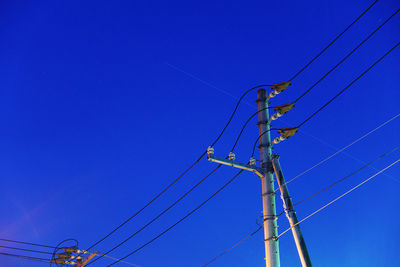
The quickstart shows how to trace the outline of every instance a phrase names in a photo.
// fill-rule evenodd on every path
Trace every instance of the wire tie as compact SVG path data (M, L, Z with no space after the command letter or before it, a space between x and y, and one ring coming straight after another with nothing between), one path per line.
M273 236L264 240L265 241L267 241L272 240L277 241L279 238L274 235Z

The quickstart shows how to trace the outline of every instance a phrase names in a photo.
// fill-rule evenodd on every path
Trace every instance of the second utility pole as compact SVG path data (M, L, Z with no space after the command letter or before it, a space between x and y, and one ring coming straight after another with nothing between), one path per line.
M269 114L268 108L269 104L265 89L260 89L257 93L258 117L258 125L260 137L260 144L259 148L260 150L261 168L263 169L262 188L263 212L263 218L266 265L268 267L280 267L279 246L277 236L277 223L274 184L274 177L273 179L274 172L272 164L272 149L270 133Z

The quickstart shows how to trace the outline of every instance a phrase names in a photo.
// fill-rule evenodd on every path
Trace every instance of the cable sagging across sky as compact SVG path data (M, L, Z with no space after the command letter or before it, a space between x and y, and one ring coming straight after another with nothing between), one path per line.
M353 191L359 187L375 177L393 166L399 162L400 162L400 159L397 160L378 172L366 179L352 188L333 200L328 203L312 213L301 220L296 224L290 227L278 235L277 238L278 238L283 235L290 230L295 226L303 222L311 217L321 211L335 202Z
M141 246L127 255L121 258L108 266L111 266L117 263L121 260L123 260L128 257L134 254L142 249L169 231L181 222L183 221L203 206L209 201L213 198L231 183L244 171L242 170L241 170L229 180L221 187L209 197L194 209L187 214L175 223L153 238L152 239Z
M192 187L184 194L173 203L165 209L155 217L143 226L133 234L121 242L116 245L111 249L104 253L90 263L93 263L102 258L102 257L107 255L125 243L135 236L150 225L155 221L158 219L169 210L177 204L182 200L196 188L203 182L208 178L222 166L218 165L217 167L213 169L210 173L203 178Z
M396 147L385 153L381 155L376 158L355 171L351 173L336 181L330 185L315 193L293 204L293 206L296 206L311 198L312 198L321 193L332 187L356 174L370 165L379 160L398 150L400 146L396 146ZM202 266L206 266L210 264L218 259L233 249L248 239L253 236L263 228L263 225L260 225L256 230L247 236L236 243L231 247L218 255L204 265ZM277 218L281 216L285 213L285 210L284 210L276 216Z
M305 120L300 124L296 127L299 128L302 126L317 114L321 111L333 101L343 93L347 90L357 81L368 72L382 60L396 48L400 45L400 42L399 42L388 51L380 58L369 67L356 78L351 82L343 89L332 98L326 103L316 111L312 114Z
M376 0L349 25L349 26L336 37L323 49L313 58L301 69L290 79L291 81L294 79L301 73L315 60L320 56L334 43L350 28L363 16L379 1L377 0Z

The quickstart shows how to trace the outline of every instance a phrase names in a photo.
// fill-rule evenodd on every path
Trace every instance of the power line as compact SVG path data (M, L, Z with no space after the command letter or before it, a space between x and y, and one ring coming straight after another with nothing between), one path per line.
M302 68L289 80L292 81L323 53L335 42L352 26L366 13L379 1L376 0L362 13L342 32L332 41L313 58ZM332 69L322 78L302 95L294 101L296 102L302 97L323 79L332 71L339 65L344 61L353 53L365 42L377 31L388 21L395 15L398 11L394 14L386 21L380 26L352 51L340 62ZM270 85L261 85L252 88L245 92L240 98L227 124L221 133L221 136L228 125L231 121L235 112L236 112L238 105L245 95L251 91L261 87L272 86ZM239 134L231 151L233 151L245 127L252 118L263 110L260 110L252 115L249 119L245 124ZM219 139L220 135L215 142L210 146L214 146Z
M187 214L179 220L174 224L156 236L152 239L141 246L127 255L121 258L108 266L111 266L115 264L121 260L123 260L128 257L134 254L142 249L166 233L177 225L195 212L199 209L210 200L214 197L232 182L244 171L240 170L237 174L233 176L230 180L221 187L214 193L208 198L194 209Z
M203 158L206 152L202 152L204 153L187 169L170 184L158 194L144 206L118 226L98 241L92 245L86 250L88 250L99 244L99 243L103 241L140 213L152 203L157 199L166 191L179 180L193 167ZM240 97L228 121L218 136L214 141L211 146L214 146L219 140L222 136L225 131L232 120L234 115L235 114L240 103L246 94L247 94L251 91L261 87L272 86L270 85L259 85L248 90ZM317 58L331 45L349 28L369 10L372 6L376 4L377 0L354 21L325 48L305 66L290 80L292 80L296 77L303 71Z
M3 248L16 250L25 251L39 253L52 255L52 253L51 252L47 252L35 250L26 249L22 248L19 248L7 246L0 245L0 248Z
M253 232L249 235L242 239L231 247L225 251L219 254L211 260L202 266L207 266L233 249L254 235L264 227L262 226L260 226L257 230Z
M205 156L207 152L205 150L198 158L195 162L191 165L180 175L166 187L148 202L140 209L127 219L102 238L89 247L87 250L89 250L103 241L123 226L127 223L132 219L134 218L163 194L171 187L177 182L191 169Z
M396 147L387 152L384 153L368 163L365 164L361 167L355 171L334 182L328 186L325 187L319 191L293 204L293 207L296 206L305 201L312 198L321 193L336 185L345 180L356 174L372 164L386 156L394 152L400 148L400 145ZM284 209L278 216L278 217L284 213L285 211Z
M332 68L322 77L308 89L293 102L295 103L297 102L303 97L310 91L325 78L334 70L340 65L349 57L359 48L367 41L378 31L389 21L400 11L400 7L398 10L393 13L390 17L379 26L369 35L360 43L350 52L343 58Z
M223 129L218 136L211 145L212 148L219 140L222 136L225 131L231 122L237 110L239 105L245 96L250 92L256 89L263 87L268 87L273 85L259 85L249 89L241 95L231 115Z
M98 255L99 255L115 260L119 260L116 258L111 256L98 252L95 253ZM121 263L123 263L134 266L140 267L140 266L126 261L120 260Z
M42 247L51 248L53 249L57 247L46 245L33 243L20 241L13 240L0 238L0 241L10 242L22 244L37 246Z
M297 98L294 102L295 103L297 102L311 90L325 78L348 58L371 37L382 27L395 15L400 11L400 8L393 14L383 23L368 36L358 45L340 61L332 68L321 78L307 90L303 94ZM343 34L357 21L374 5L379 1L376 1L370 6L355 20L340 34L327 46L319 53L307 64L290 80L292 80L296 77L307 67L325 51L331 45ZM249 118L243 126L231 150L232 153L245 128L252 118L260 112L266 110L264 109L259 111L258 111L249 117ZM269 107L272 108L274 107Z
M298 222L298 223L287 229L277 236L276 238L278 238L284 234L295 226L301 223L314 215L324 209L338 200L356 189L362 185L378 175L391 167L396 164L400 161L400 159L397 160L378 172L366 179L341 195L328 203L312 213Z
M289 80L292 80L294 79L302 72L315 60L320 56L321 56L323 52L324 52L335 42L353 25L366 13L379 1L377 0L371 4L368 8L355 19L346 29L342 32L332 41L322 50L312 59Z
M130 217L123 222L102 238L89 247L87 250L89 250L103 241L139 214L146 208L162 195L177 182L190 170L206 155L207 151L204 151L192 165L191 165L180 175L166 187L152 199ZM239 99L230 117L222 130L215 140L213 141L211 146L213 146L217 143L224 133L231 122L237 110L239 105L244 97L251 91L261 87L272 86L270 85L258 85L246 91Z
M311 115L298 126L296 127L299 128L303 125L318 113L322 110L334 100L344 92L352 85L368 72L370 70L383 59L396 48L400 45L400 42L399 42L387 52L380 58L374 63L369 67L355 79L337 94L320 108Z
M50 263L49 259L40 258L23 255L20 255L8 253L0 252L0 255L10 256L14 257L21 258L29 260L44 262L48 263L49 261Z
M140 213L158 198L174 184L195 165L203 158L206 153L207 152L203 152L203 153L196 161L170 184L158 194L144 206L118 226L98 241L92 245L86 250L88 250L99 244L99 243L103 241ZM214 146L219 140L231 122L235 114L240 103L244 97L250 92L258 88L272 86L270 85L260 85L249 89L240 97L228 121L216 139L212 142L211 146ZM331 45L342 35L370 9L374 5L378 2L376 1L367 9L355 20L340 34L326 47L319 53L298 72L291 80L295 78L303 71ZM236 142L237 144L238 138Z
M277 107L268 107L263 109L262 109L258 111L251 115L242 127L241 130L238 135L233 146L232 147L230 151L233 152L242 134L244 130L247 125L251 120L253 118L261 112L266 110L267 109L273 109ZM261 137L260 135L259 138Z
M294 206L298 205L311 198L315 196L345 180L349 178L367 167L382 158L394 152L400 148L400 146L397 146L391 150L381 155L363 166L357 170L336 181L330 185L319 191L299 201L292 205ZM253 236L263 228L262 224L253 232L233 245L233 246L221 253L205 264L204 266L206 266L210 264L230 251L246 240ZM279 214L275 217L277 218L284 214L285 210Z
M184 194L173 203L165 209L155 217L143 226L133 234L131 235L123 241L118 244L111 249L106 252L99 257L92 261L91 263L93 263L100 259L104 256L107 255L128 241L139 233L150 225L178 203L189 194L203 182L221 167L221 165L219 165L214 169L207 175L198 182L192 187Z
M313 114L302 123L297 127L299 127L301 126L315 115L330 103L341 94L346 90L359 79L364 75L378 63L391 52L399 45L400 45L400 42L396 45L385 54L378 60L373 64L365 71L354 80L347 86L323 106L316 112ZM135 253L142 248L148 244L150 243L146 243L145 245L139 248L121 259L123 259ZM113 264L109 265L110 266L116 263L115 261ZM149 242L156 240L154 239ZM225 127L223 131L226 129ZM249 92L248 90L246 93ZM396 14L398 12L397 10Z
M298 98L292 103L295 103L312 89L342 63L353 53L364 43L384 25L400 11L400 8L394 12L389 18L376 29L365 39L339 62L321 78ZM329 104L340 95L345 91L354 83L359 79L378 63L393 50L399 45L399 43L396 45L383 56L372 65L358 77L354 80L346 87L330 100L323 106L304 121L298 126L296 128L300 127ZM237 139L238 140L243 131L245 126L247 125L251 118L255 116L255 114L253 114L248 120L243 127ZM261 136L265 134L266 133L261 133L263 134L259 135L253 147L252 156L253 157L257 141ZM237 142L236 140L235 145L235 147Z
M400 146L398 146L396 147L390 151L382 155L371 161L357 170L346 176L336 181L330 185L315 193L297 202L298 203L293 204L293 206L295 206L317 195L323 192L341 182L345 180L359 172L372 164L382 158L390 154L400 148Z
M287 184L293 181L307 173L316 167L320 165L333 157L337 155L346 149L365 138L371 134L387 124L400 116L400 113L398 114L386 121L367 133L355 140L349 144L340 149L331 155L322 160L311 167L304 171L285 183L286 184Z
M271 131L272 130L279 130L276 128L270 128L269 130L265 131L261 134L258 137L256 141L255 141L253 145L251 157L253 157L255 152L255 148L256 148L258 142L263 135Z

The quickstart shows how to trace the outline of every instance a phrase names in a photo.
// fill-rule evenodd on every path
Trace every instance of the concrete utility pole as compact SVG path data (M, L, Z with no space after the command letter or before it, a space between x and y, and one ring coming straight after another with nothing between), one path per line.
M272 98L283 91L290 85L290 81L286 81L278 84L271 85L272 92L267 97L265 88L257 91L257 99L259 120L258 124L260 137L261 168L256 166L256 160L253 158L250 159L249 164L240 163L235 161L235 154L230 151L228 158L222 158L214 156L214 148L209 147L207 151L209 161L230 166L241 169L250 171L256 174L261 178L262 188L263 212L264 239L265 247L265 261L267 267L280 267L279 249L277 235L277 222L275 201L274 182L273 178L274 172L272 165L272 147L270 135L270 124L269 113L268 109L269 105L268 99ZM274 108L278 112L272 117L275 119L283 115L293 107L294 103L278 106ZM277 139L279 142L288 138L296 132L296 128L289 128L285 129L280 129L281 136Z
M261 178L262 186L263 214L264 238L265 245L266 267L280 267L279 249L279 245L277 237L277 223L275 199L274 184L272 161L272 150L270 133L269 114L268 108L269 104L265 89L261 89L257 91L258 119L259 117L258 125L260 137L260 144L259 148L260 150L261 168L263 171L263 177Z
M311 259L310 258L298 221L292 202L291 198L288 191L280 165L279 160L279 155L273 154L272 157L272 162L278 184L280 190L285 212L290 224L292 232L295 242L300 259L301 263L303 267L312 267Z

